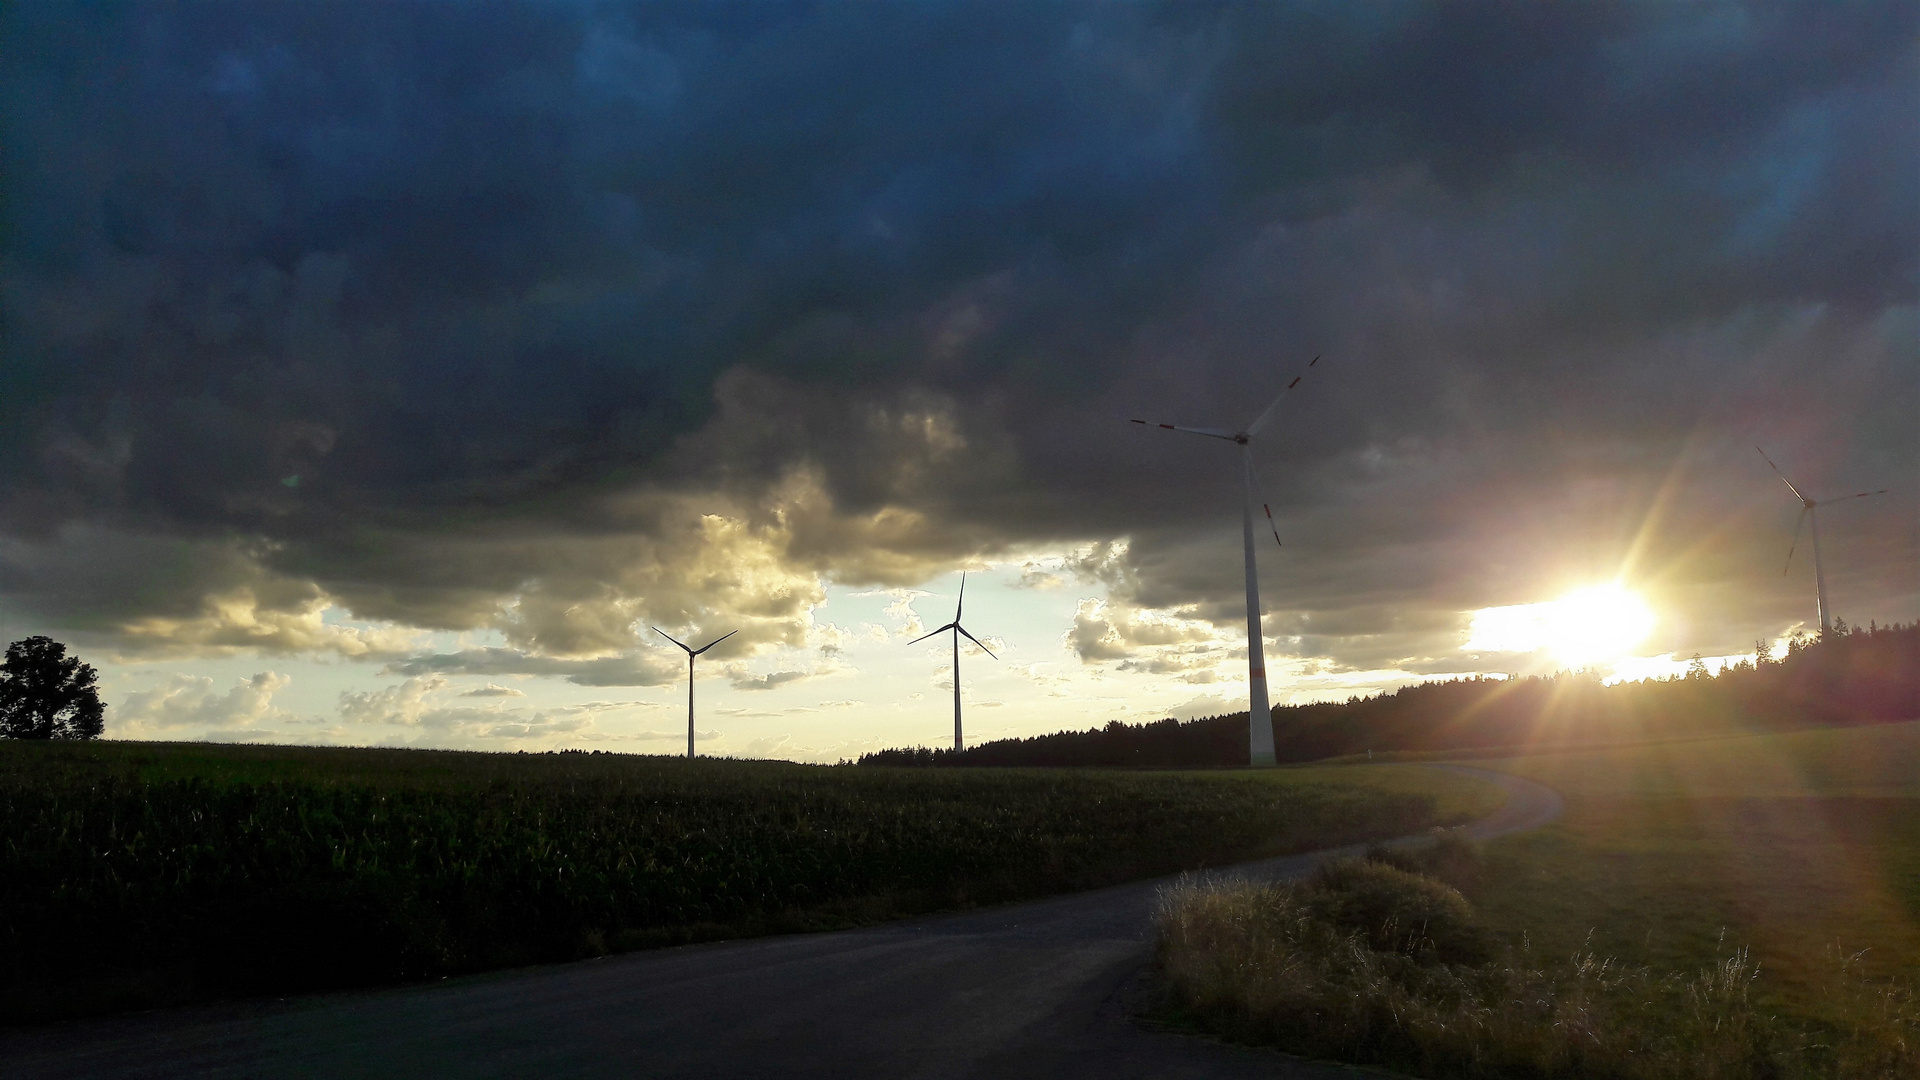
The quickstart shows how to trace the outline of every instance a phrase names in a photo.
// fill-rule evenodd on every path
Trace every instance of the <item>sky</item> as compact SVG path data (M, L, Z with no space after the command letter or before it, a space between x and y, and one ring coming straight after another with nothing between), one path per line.
M1276 703L1349 698L1432 678L1587 667L1613 678L1663 674L1818 626L1798 505L1755 447L1816 499L1888 488L1819 516L1832 609L1852 624L1920 619L1920 9L1911 4L556 3L8 6L0 12L0 490L0 635L51 634L100 669L109 737L673 753L685 749L686 658L649 626L697 643L739 631L698 661L700 751L821 761L950 740L952 670L944 641L908 642L948 620L965 570L968 628L999 655L962 653L969 740L1245 709L1246 661L1237 450L1127 419L1238 429L1283 395L1253 458L1282 543L1259 546L1263 633Z

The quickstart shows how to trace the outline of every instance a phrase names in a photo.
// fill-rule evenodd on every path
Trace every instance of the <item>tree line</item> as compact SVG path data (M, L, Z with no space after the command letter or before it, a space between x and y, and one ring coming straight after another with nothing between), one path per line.
M1436 752L1514 747L1544 748L1920 719L1920 623L1850 629L1842 620L1822 638L1795 637L1777 658L1765 642L1756 643L1756 656L1711 673L1697 655L1685 675L1605 686L1597 673L1581 671L1522 678L1477 677L1422 683L1366 698L1273 709L1276 757L1287 763L1380 752ZM860 757L859 764L898 766L1086 766L1176 768L1230 767L1247 765L1246 715L1238 713L1186 721L1167 719L1134 725L1116 721L1099 728L990 742L961 751L914 748L878 751Z

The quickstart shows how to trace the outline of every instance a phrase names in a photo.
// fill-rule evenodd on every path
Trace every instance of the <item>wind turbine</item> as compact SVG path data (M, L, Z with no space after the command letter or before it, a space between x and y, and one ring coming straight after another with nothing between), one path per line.
M1757 445L1756 450L1802 504L1802 508L1783 571L1783 576L1788 572L1797 544L1801 526L1810 522L1814 555L1817 603L1822 636L1830 632L1830 611L1824 577L1817 518L1818 501L1801 493ZM1883 494L1890 489L1881 489L1877 491L1865 492L1826 501L1831 503Z
M953 621L915 639L909 645L914 644L950 630L954 632L953 645L954 723L954 749L957 753L963 749L961 698L958 657L958 639L962 634L996 660L997 655L967 631L960 623L964 599L965 573L963 571L955 617Z
M1276 764L1260 619L1256 562L1251 511L1256 481L1250 448L1284 397L1300 383L1306 374L1305 370L1295 377L1252 423L1240 430L1186 427L1163 423L1151 426L1148 421L1135 419L1134 423L1190 433L1237 443L1241 449L1244 497L1243 506L1243 533L1250 693L1249 730L1250 765L1269 766ZM1263 498L1262 505L1277 545L1280 541L1269 506ZM1306 367L1310 370L1321 359L1317 355Z
M694 701L694 661L697 656L737 633L739 630L732 631L696 650L683 643L655 627L649 627L681 648L687 653L689 661L689 706L687 740L687 756L690 760L695 757Z

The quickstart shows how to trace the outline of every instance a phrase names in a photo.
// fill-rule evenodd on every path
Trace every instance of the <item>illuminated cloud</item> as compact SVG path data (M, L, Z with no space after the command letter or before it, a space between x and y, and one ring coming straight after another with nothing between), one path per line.
M221 692L214 679L175 674L153 690L130 693L108 716L116 737L180 737L184 729L202 729L198 734L211 734L224 729L258 729L286 718L288 714L274 705L274 696L290 684L290 677L266 670Z
M524 691L489 683L483 687L463 692L460 696L467 697L525 697Z

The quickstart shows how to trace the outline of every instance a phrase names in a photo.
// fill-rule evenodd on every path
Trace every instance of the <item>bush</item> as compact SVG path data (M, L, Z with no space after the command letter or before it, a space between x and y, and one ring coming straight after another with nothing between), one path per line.
M1308 912L1336 927L1362 934L1373 950L1401 953L1415 959L1457 963L1479 963L1487 959L1489 946L1485 932L1474 923L1473 909L1457 890L1437 879L1369 859L1340 859L1323 864L1303 894Z
M1484 874L1485 860L1480 846L1456 830L1435 830L1433 842L1424 846L1406 845L1372 845L1366 852L1366 859L1396 867L1410 873L1426 875L1443 882L1464 893L1470 893L1480 882Z

